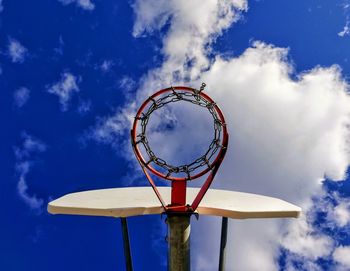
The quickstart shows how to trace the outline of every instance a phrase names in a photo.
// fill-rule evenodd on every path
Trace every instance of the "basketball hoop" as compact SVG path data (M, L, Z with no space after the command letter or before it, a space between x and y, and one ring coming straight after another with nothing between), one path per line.
M134 120L131 132L131 140L133 149L142 169L153 188L164 208L167 212L171 211L194 212L210 185L225 155L228 144L228 133L223 113L213 99L203 92L205 85L203 82L199 90L193 88L181 86L171 87L158 91L144 101L138 111ZM178 103L184 102L205 108L212 117L213 121L213 138L209 145L208 150L201 156L187 164L173 165L161 158L156 156L150 147L146 132L151 114L157 110L172 103ZM191 205L186 205L186 182L200 177L209 172L211 172L204 184L197 197ZM155 184L147 170L159 177L168 180L172 182L172 197L171 204L166 206Z
M168 271L190 271L190 228L192 214L213 215L222 217L219 265L219 270L224 270L226 244L227 240L228 218L240 219L257 218L298 217L301 211L299 207L279 199L253 194L221 190L210 190L204 198L223 160L227 150L229 136L223 114L218 106L207 94L203 93L205 85L203 82L199 90L182 86L172 87L160 90L148 98L141 106L136 115L131 132L131 140L133 149L143 171L152 187L138 187L102 189L69 194L49 203L48 211L53 214L71 214L101 216L120 217L124 244L124 250L126 270L132 271L132 259L126 217L139 215L154 214L166 214L167 218L168 233L167 238L169 246L168 251ZM157 156L151 149L146 133L151 114L171 103L179 103L184 102L207 109L213 120L213 138L210 142L208 149L199 157L187 164L174 165ZM209 173L201 188L187 188L187 182ZM149 172L160 178L171 181L171 187L163 187L157 188ZM163 199L160 192L164 193L164 198L172 202L167 205ZM193 203L187 204L186 197ZM153 190L158 197L154 197Z

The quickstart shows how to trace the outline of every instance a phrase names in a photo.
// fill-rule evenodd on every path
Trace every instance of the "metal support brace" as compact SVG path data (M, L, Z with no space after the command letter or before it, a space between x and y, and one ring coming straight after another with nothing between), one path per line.
M126 268L126 271L133 271L132 260L130 245L130 243L128 231L127 220L125 217L121 217L121 222L123 239L124 247L124 252Z
M220 250L219 267L218 271L224 271L225 267L226 246L227 242L227 236L228 218L226 217L222 217L222 221L221 236Z

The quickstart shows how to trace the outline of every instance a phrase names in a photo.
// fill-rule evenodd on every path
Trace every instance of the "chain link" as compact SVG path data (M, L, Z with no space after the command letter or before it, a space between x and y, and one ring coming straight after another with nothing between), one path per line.
M215 108L216 104L205 99L201 94L205 87L205 83L202 84L199 90L193 88L193 92L177 91L171 86L171 91L169 94L158 99L149 98L152 102L147 111L138 118L141 124L141 131L137 136L136 144L142 144L147 154L149 159L146 163L147 164L153 163L167 171L166 177L168 177L172 174L176 173L185 173L190 180L191 176L191 173L197 169L204 166L211 168L210 162L214 155L223 147L220 143L222 140L222 132L224 124L220 119ZM178 166L174 166L169 164L164 160L155 156L154 152L150 148L148 140L146 136L146 129L150 116L154 111L159 109L166 105L167 103L183 101L190 102L196 105L207 108L213 118L214 133L214 137L210 144L208 149L205 154L200 157L189 164Z

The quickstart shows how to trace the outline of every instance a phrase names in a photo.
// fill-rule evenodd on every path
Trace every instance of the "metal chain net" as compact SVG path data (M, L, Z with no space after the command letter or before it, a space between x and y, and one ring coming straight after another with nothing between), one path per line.
M200 93L204 90L205 85L203 82L199 90L193 89L193 93L184 91L178 91L171 87L172 92L156 100L151 98L152 103L146 112L142 112L142 116L136 118L141 122L141 131L137 136L138 140L134 143L138 144L142 144L147 154L149 159L146 163L146 165L152 162L162 168L167 172L166 178L167 177L174 173L185 173L190 180L191 176L191 173L197 169L204 166L211 168L210 161L214 156L223 146L221 146L223 125L225 125L220 119L215 109L215 103L206 100ZM208 150L200 157L189 164L185 164L180 166L174 166L169 164L164 160L155 156L154 152L150 148L148 140L146 136L146 128L151 114L156 110L166 105L167 103L186 101L208 109L213 118L214 124L214 137L209 146Z

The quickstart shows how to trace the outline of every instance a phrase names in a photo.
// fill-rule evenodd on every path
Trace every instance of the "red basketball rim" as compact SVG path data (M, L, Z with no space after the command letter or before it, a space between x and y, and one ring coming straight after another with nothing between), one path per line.
M188 87L181 86L177 86L163 89L155 93L146 100L143 103L139 109L134 120L131 133L132 137L131 138L137 159L148 169L154 174L159 177L165 179L172 181L181 181L192 180L201 177L218 164L222 162L222 159L220 159L224 154L227 147L228 141L228 136L226 124L223 113L220 109L210 97L206 94L202 92L197 93L206 100L214 105L213 108L216 112L218 117L222 124L222 137L221 146L220 150L215 158L212 163L201 171L192 176L188 177L182 177L168 176L165 174L152 167L151 163L147 163L140 150L137 143L137 126L141 118L143 112L149 103L154 101L156 97L168 92L176 90L184 91L193 93L198 90Z

